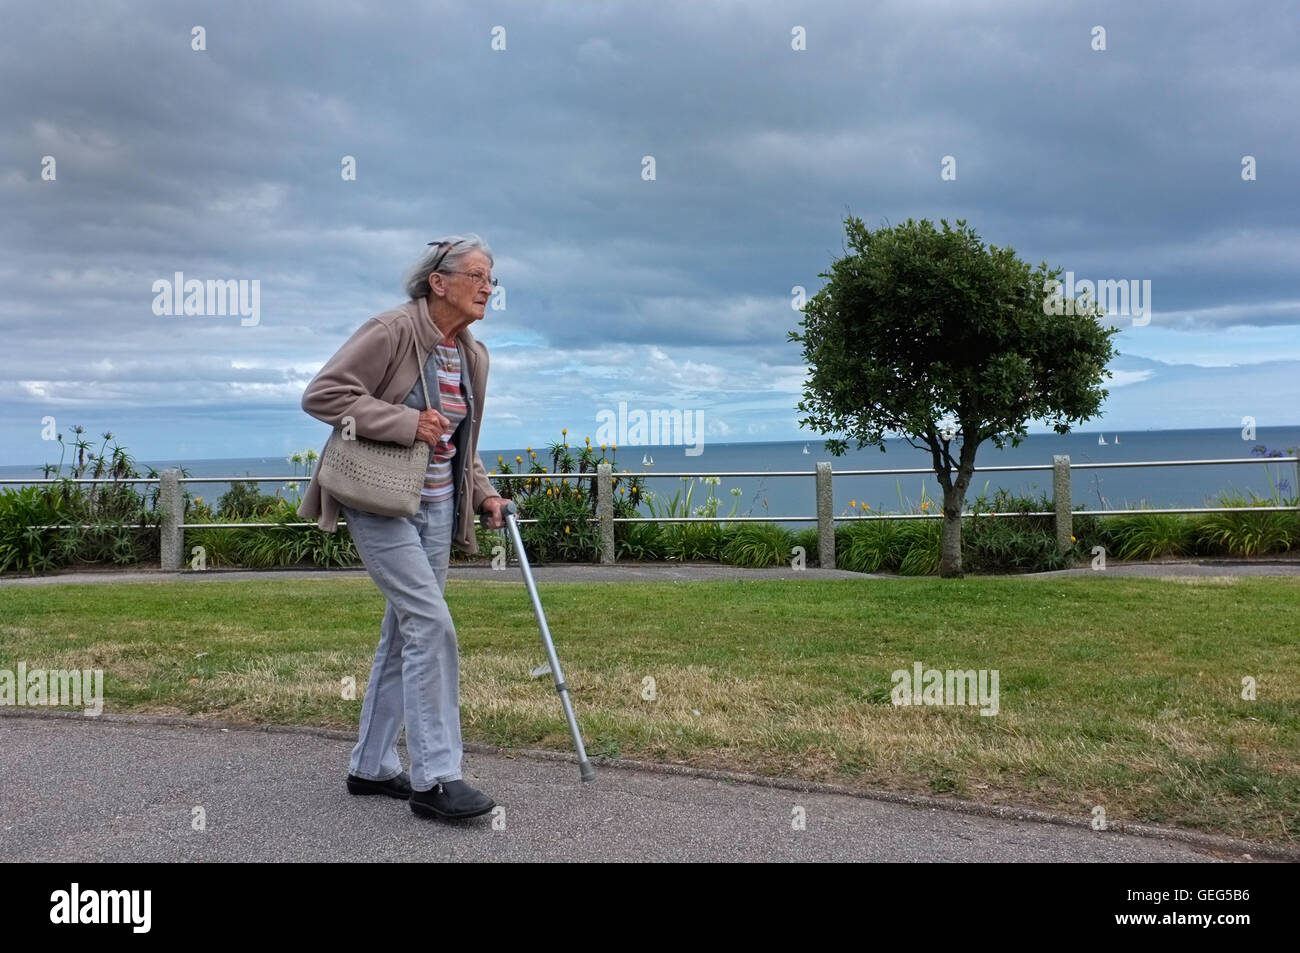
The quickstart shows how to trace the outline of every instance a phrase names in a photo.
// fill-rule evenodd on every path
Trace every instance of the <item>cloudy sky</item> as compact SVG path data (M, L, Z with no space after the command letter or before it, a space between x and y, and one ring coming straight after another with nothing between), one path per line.
M363 2L6 2L0 39L0 465L53 460L40 421L111 431L140 460L269 455L323 444L329 430L299 408L304 385L361 322L403 301L401 276L432 238L474 230L491 242L506 299L473 329L493 353L482 449L516 446L594 430L597 411L618 406L702 410L708 441L807 439L797 422L802 376L791 288L818 289L830 259L841 253L847 212L874 226L917 218L965 220L986 240L1089 279L1150 280L1150 323L1121 317L1105 430L1296 423L1300 415L1300 125L1300 21L1290 3L1154 2L657 2L379 3ZM154 281L186 278L259 281L257 324L237 315L157 316ZM943 157L955 157L956 179L941 178ZM1255 181L1242 179L1244 156L1254 156ZM355 158L355 180L343 177L344 156ZM654 157L654 180L643 178L643 156Z

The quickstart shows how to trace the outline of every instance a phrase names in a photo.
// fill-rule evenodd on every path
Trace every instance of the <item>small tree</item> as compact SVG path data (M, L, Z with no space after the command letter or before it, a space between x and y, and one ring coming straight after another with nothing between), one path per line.
M1101 325L1102 312L1086 299L1060 301L1060 269L1049 271L1045 262L1033 271L1008 248L986 247L962 219L954 231L944 219L940 233L927 219L870 232L859 218L844 219L851 253L832 262L827 284L803 308L802 333L791 331L788 339L801 342L810 374L797 409L809 415L799 420L818 432L857 437L857 447L882 445L886 431L903 436L914 447L928 450L944 496L940 576L962 576L960 519L980 443L991 439L998 448L1020 445L1029 420L1047 420L1059 434L1097 414L1107 392L1099 386L1116 351L1109 340L1119 330ZM846 439L829 439L825 449L838 457L848 448Z

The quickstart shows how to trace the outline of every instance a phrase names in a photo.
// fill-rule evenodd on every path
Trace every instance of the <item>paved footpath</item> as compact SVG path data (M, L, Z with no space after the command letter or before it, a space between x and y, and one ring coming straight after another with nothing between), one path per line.
M764 783L600 764L595 781L581 783L574 763L554 755L504 755L470 746L464 760L466 780L494 798L504 813L451 824L418 818L398 799L350 796L342 784L352 740L345 732L222 728L210 723L164 724L138 716L70 716L6 712L0 723L0 861L1073 861L1120 862L1240 860L1248 847L1200 844L1007 817L979 816L921 804L896 803L822 790L795 790ZM194 831L195 808L202 808L205 830ZM803 810L805 829L794 829L796 807Z
M714 563L648 563L622 562L611 566L596 564L563 564L532 567L536 582L680 582L722 580L898 579L913 578L894 575L854 573L846 570L811 568L797 571L786 567L754 569ZM367 578L365 569L315 569L219 570L169 572L156 569L134 569L61 572L36 576L8 575L0 579L0 586L174 581L186 579L200 581L287 578ZM1256 560L1207 559L1137 563L1111 562L1103 572L1093 571L1088 567L1050 572L996 577L1006 579L1039 580L1075 576L1142 577L1176 577L1279 576L1300 577L1300 559ZM513 582L521 582L517 563L497 571L484 564L451 565L449 579Z

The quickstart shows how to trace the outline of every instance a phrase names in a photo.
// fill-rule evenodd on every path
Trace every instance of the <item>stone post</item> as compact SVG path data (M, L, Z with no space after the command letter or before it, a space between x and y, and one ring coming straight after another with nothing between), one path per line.
M836 568L835 541L835 528L833 508L832 469L830 462L817 462L816 467L816 508L818 523L818 537L819 563L821 568L832 569Z
M598 464L597 477L597 506L599 522L601 559L602 564L614 564L616 553L614 527L613 482L612 467L608 462Z
M172 468L163 471L160 476L160 493L158 505L161 512L160 527L160 560L161 568L166 571L181 571L184 559L183 507L179 482L180 470Z
M1073 530L1070 479L1070 457L1066 455L1053 455L1053 493L1058 551L1065 553L1073 547Z

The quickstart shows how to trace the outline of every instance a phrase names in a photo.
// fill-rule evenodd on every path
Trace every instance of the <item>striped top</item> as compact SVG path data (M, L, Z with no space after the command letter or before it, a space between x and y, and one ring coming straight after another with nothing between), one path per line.
M454 340L445 339L437 344L425 366L425 379L432 385L436 376L441 413L450 421L450 428L432 450L421 496L423 501L442 501L455 495L453 460L457 450L452 437L467 414L467 403L461 379L461 364L459 354ZM404 403L421 410L425 408L422 385L418 377ZM429 404L437 410L438 404L431 393Z
M467 405L461 381L461 365L458 351L454 340L443 340L437 344L435 351L438 385L442 414L450 421L450 429L432 451L422 494L423 500L438 501L452 497L455 491L452 462L457 450L452 438L461 421L467 416Z

